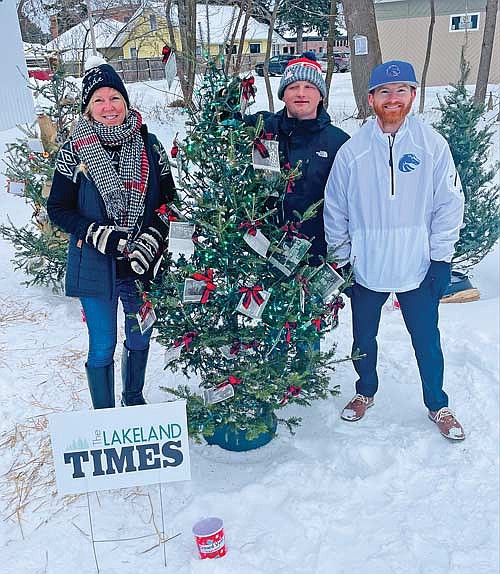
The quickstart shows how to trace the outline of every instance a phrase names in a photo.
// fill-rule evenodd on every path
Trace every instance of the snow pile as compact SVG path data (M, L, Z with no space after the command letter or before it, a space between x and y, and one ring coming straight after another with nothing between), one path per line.
M388 303L383 312L379 341L380 389L374 406L360 423L341 422L339 412L353 394L354 372L351 363L339 363L331 382L341 386L342 396L306 408L290 407L290 413L303 417L303 425L293 438L283 429L268 446L249 453L233 453L205 445L191 444L192 481L162 487L163 525L157 486L89 495L95 539L146 537L132 541L95 544L101 571L109 574L147 572L242 574L318 574L362 572L372 574L492 574L499 571L499 253L498 248L476 268L472 283L481 290L481 300L473 303L442 306L440 324L446 363L445 387L468 436L462 444L452 444L443 439L425 412L416 363L400 312ZM75 570L83 574L95 572L86 496L73 500L50 496L51 486L28 492L29 483L6 481L5 474L24 448L24 459L49 464L41 415L60 409L86 409L90 403L83 368L88 340L77 300L51 294L48 290L22 287L23 276L11 269L12 246L1 239L0 282L0 415L1 419L0 500L3 519L0 524L2 571L6 574L66 574ZM191 530L193 523L205 516L220 516L224 521L228 555L216 561L199 561ZM146 394L151 403L163 400L162 385L175 386L184 380L163 370L163 348L154 344L149 362ZM354 107L348 74L334 76L332 104L336 123ZM1 177L0 221L27 222L31 214L21 199L5 194ZM350 353L349 305L340 314L341 324L325 344L338 341L338 358ZM168 126L149 117L148 122L169 150L175 133L185 129L179 113ZM157 89L138 84L130 86L131 96L140 97L151 106L164 97ZM163 569L163 551L157 529L169 537L181 534L166 543L167 569ZM16 130L0 133L1 149L16 137ZM259 109L265 107L263 79L257 78ZM28 500L29 504L21 519L9 514ZM41 467L38 480L50 479L50 472ZM357 128L352 119L341 126L349 132ZM275 89L280 78L271 78Z

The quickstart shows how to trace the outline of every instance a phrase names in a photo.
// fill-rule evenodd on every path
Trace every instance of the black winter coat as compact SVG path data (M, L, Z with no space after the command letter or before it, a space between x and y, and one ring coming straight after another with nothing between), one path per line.
M114 296L117 273L117 262L111 255L102 254L93 247L85 243L85 235L90 224L94 222L104 225L114 225L108 218L102 197L92 181L80 172L74 182L56 169L49 198L47 204L47 209L50 220L60 228L70 234L65 281L65 291L67 296L82 297L95 297L108 300ZM172 201L175 195L175 189L173 179L168 167L168 159L159 153L160 145L155 135L149 134L144 124L141 129L149 162L149 173L143 217L140 228L141 232L151 224L155 215L155 210L163 204ZM135 275L126 261L128 268L124 274L131 276ZM143 276L135 276L143 280L148 278Z
M280 225L298 220L293 211L303 214L308 207L324 198L324 191L329 173L337 151L350 137L347 133L331 124L330 117L321 104L316 119L299 121L286 115L286 107L276 113L264 111L242 117L246 124L255 126L260 114L264 118L264 132L273 134L279 140L280 162L282 168L289 164L292 169L301 161L300 171L302 175L294 181L289 192L285 192L278 206ZM327 247L324 235L323 206L318 209L316 216L302 224L300 232L314 240L310 252L313 256L309 263L317 266L320 262L320 256L325 257Z

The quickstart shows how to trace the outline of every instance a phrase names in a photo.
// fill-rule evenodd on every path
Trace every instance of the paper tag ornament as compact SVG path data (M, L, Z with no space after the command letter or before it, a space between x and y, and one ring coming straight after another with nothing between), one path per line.
M27 141L28 146L31 151L35 153L42 153L45 151L41 140L37 138L29 138Z
M267 157L265 157L258 148L254 146L252 152L252 161L254 169L264 170L268 170L276 172L280 172L279 151L279 145L277 140L259 140L259 142L267 151Z
M205 405L218 403L233 397L234 395L234 389L232 384L228 383L220 387L204 389L203 392L203 400Z
M342 276L337 273L328 263L322 265L312 277L309 283L312 289L320 295L323 301L327 302L335 292L345 281Z
M25 195L26 182L25 181L17 180L7 180L7 192L17 196L24 197Z
M46 199L49 197L52 185L52 180L49 180L44 183L41 193L42 197Z
M235 354L231 353L232 346L230 345L224 345L219 348L219 349L221 353L226 359L230 360L235 358Z
M176 58L175 53L172 50L165 65L165 76L167 83L168 87L170 88L177 74Z
M190 278L186 278L184 283L183 296L182 303L196 303L200 302L205 291L206 287L205 281L194 280Z
M285 235L269 258L269 262L287 276L290 276L293 271L304 257L312 244L307 239L295 237L291 239L287 239Z
M256 290L256 287L245 287L239 290L243 292L243 294L236 308L237 311L242 314L254 319L260 319L270 297L270 292L263 290Z
M142 335L149 330L156 321L156 315L154 310L150 302L146 300L146 302L142 304L137 314L136 315L140 330Z
M256 230L254 234L250 232L245 233L243 237L244 240L250 248L263 257L266 257L270 242L264 235L260 230Z
M182 253L187 259L194 253L194 244L192 239L195 229L195 225L187 222L177 222L171 221L169 227L168 250L172 255L174 259L178 258Z
M166 366L173 362L177 361L180 357L183 347L182 345L177 345L179 346L174 346L166 349L164 356L164 360L165 366Z

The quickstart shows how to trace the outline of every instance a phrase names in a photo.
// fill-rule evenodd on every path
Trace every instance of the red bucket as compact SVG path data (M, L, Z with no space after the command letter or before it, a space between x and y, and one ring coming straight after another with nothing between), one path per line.
M226 553L225 541L224 536L223 523L222 519L215 517L209 517L197 522L192 529L201 559L223 557Z

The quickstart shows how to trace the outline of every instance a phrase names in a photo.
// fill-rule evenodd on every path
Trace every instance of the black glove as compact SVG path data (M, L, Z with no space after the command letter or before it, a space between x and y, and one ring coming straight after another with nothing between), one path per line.
M451 263L440 261L431 260L430 266L426 276L429 283L432 294L439 299L442 297L447 287L451 281Z
M112 226L99 225L98 223L94 222L88 228L85 239L86 243L90 244L101 253L116 257L122 254L126 244L127 238L127 232L117 230Z
M151 265L159 253L163 238L161 233L153 227L148 227L147 230L140 234L134 243L134 248L128 255L131 267L134 272L140 275L144 274L149 270Z

